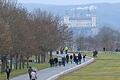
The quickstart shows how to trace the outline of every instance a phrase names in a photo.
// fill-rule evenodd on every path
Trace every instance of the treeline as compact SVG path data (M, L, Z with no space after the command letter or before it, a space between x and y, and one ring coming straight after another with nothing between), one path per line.
M61 18L50 13L45 11L41 11L40 9L37 9L31 12L28 12L24 7L17 3L17 1L7 0L0 0L0 58L2 63L1 67L1 71L3 71L6 65L8 65L8 61L9 59L10 63L11 70L13 66L12 65L14 61L15 67L14 65L15 69L19 69L24 68L26 67L25 65L27 61L27 68L29 66L28 62L29 58L33 55L36 56L36 61L37 63L41 63L45 62L45 58L46 58L48 52L51 52L67 45L72 42L72 33L67 26L61 23L60 19Z
M95 50L93 49L99 50L103 50L104 47L106 51L114 51L118 49L119 51L120 47L120 32L117 30L115 30L107 25L108 26L105 26L101 28L100 29L96 35L92 36L90 36L80 35L78 39L77 37L76 44L77 42L77 47L80 47L82 51L83 50Z

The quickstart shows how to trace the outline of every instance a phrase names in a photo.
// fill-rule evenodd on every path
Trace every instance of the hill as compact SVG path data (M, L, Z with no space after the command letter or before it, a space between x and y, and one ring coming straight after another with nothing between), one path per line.
M73 9L71 8L81 7L93 5L96 6L97 23L97 25L98 27L102 25L109 25L113 28L118 29L120 25L120 21L119 23L120 19L120 9L119 11L120 7L120 3L98 3L94 4L80 5L51 5L37 4L23 4L23 6L24 6L30 11L34 10L32 9L40 8L41 10L45 10L51 12L56 15L58 15L62 17L65 15L65 11L68 10Z

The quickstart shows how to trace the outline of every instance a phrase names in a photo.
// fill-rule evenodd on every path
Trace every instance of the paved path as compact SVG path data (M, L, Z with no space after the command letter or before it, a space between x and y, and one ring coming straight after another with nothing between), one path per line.
M36 80L46 80L51 77L61 72L74 67L77 66L75 63L72 64L68 63L70 64L66 64L65 68L64 66L59 66L61 67L57 66L59 67L54 67L41 70L37 72L37 77L38 79ZM26 75L23 75L16 77L12 79L9 80L29 80L28 74L24 74ZM89 59L86 59L87 62ZM83 64L83 61L82 62Z

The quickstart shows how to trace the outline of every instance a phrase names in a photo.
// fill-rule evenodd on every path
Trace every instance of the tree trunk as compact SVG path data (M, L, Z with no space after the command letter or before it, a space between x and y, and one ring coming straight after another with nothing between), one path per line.
M22 61L21 59L22 63L22 67L24 70L25 65L25 61L23 57L24 56L21 57Z
M44 63L45 61L46 56L45 52L42 52L41 57L41 63Z
M20 55L19 64L19 69L21 69L22 61L22 55Z
M12 61L12 56L10 56L10 69L12 70L13 69L12 64L13 64Z
M29 66L29 57L27 57L27 69Z
M16 55L16 59L15 62L16 60L15 65L15 69L18 69L18 52Z
M36 54L35 58L37 64L38 62L38 56Z
M41 62L40 57L40 52L38 55L38 63L40 63Z

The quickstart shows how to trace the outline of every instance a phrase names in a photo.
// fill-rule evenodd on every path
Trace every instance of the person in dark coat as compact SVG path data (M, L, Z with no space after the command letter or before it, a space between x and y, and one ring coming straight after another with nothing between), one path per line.
M71 55L70 55L70 60L71 64L73 60L73 56Z
M54 66L57 66L58 62L58 58L54 58Z
M81 64L81 62L82 56L80 52L78 55L78 63Z
M10 75L11 71L11 70L8 65L5 70L7 76L7 80L9 80Z
M73 54L73 61L76 62L76 56L77 55Z
M67 65L69 62L69 55L67 53L66 58Z
M49 61L50 65L50 67L54 67L54 59L52 57Z
M30 66L28 70L28 72L30 80L31 80L31 76L32 78L31 73L33 70L31 66Z
M95 50L93 52L93 57L97 57L98 52L99 51Z
M59 54L59 51L56 51L56 54Z
M103 51L106 51L106 48L104 46Z
M78 64L78 55L77 57L74 53L73 55L73 59L76 64Z
M62 57L62 65L65 66L65 59L66 61L65 57Z

